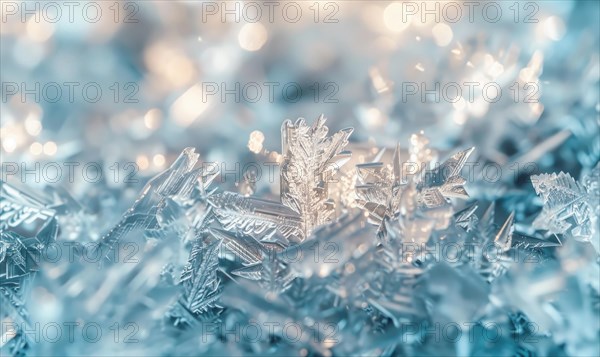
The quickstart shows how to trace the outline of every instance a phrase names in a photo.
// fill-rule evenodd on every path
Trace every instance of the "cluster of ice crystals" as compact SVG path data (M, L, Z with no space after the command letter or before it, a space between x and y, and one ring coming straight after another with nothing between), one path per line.
M460 198L465 199L469 197L463 186L467 181L459 175L462 169L474 148L456 153L442 164L434 168L432 162L434 156L433 151L427 147L428 141L422 134L411 136L410 160L402 163L400 155L400 146L396 146L391 165L386 165L381 162L375 162L357 165L358 175L358 183L356 187L358 205L368 212L370 220L379 226L379 233L385 235L385 222L390 219L398 220L403 230L415 241L424 242L433 228L443 228L447 227L452 210L448 202L450 198Z
M558 173L535 175L531 177L535 192L543 199L543 209L532 224L535 228L547 230L553 233L569 235L575 239L583 241L591 241L597 250L599 246L598 218L600 214L600 194L599 188L600 166L597 165L590 173L582 178L581 183L577 181L567 173L562 172Z
M79 215L72 223L80 231L88 214L66 192L52 191L51 197L39 198L3 182L1 191L0 300L2 322L12 327L3 333L2 350L12 355L41 354L77 355L150 354L154 355L235 354L274 355L460 355L597 353L600 309L598 255L586 242L597 237L599 166L577 181L565 173L532 176L535 191L545 204L536 218L524 216L522 211L506 210L502 202L468 195L463 170L474 149L459 150L439 164L435 161L442 155L432 148L423 133L412 135L407 151L397 145L388 164L383 149L368 163L354 163L355 176L344 170L343 177L356 177L351 199L341 199L348 182L331 179L351 157L346 149L351 128L329 135L323 116L309 126L302 120L282 124L283 152L280 201L248 196L211 187L219 173L204 173L192 148L185 149L169 168L151 179L116 225L98 238L60 233L62 222ZM100 330L135 334L133 340L116 339L99 344L80 338L49 343L30 337L38 324L72 324L95 324ZM52 260L40 252L50 244L73 242L73 259ZM448 333L474 336L468 343L448 337ZM493 332L498 335L492 340L484 338ZM125 254L133 246L135 255Z

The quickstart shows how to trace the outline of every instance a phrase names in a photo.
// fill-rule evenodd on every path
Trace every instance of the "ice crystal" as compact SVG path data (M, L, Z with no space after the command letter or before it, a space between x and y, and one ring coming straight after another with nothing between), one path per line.
M224 192L215 194L209 198L209 202L214 208L215 214L224 229L238 232L252 236L262 241L269 241L273 239L285 239L285 245L290 241L297 241L302 236L301 227L301 219L299 214L286 206L279 203L252 197L247 197L231 192Z
M195 153L193 148L186 148L167 170L154 177L146 184L141 193L133 205L123 216L119 223L101 238L98 246L102 255L110 259L110 252L117 242L121 241L131 232L138 229L143 231L147 231L150 236L160 235L161 230L172 223L182 215L183 210L178 211L180 206L194 206L195 195L204 200L207 195L207 189L216 174L212 174L204 177L201 168L194 168L198 159L199 155ZM202 212L197 212L191 217L194 221L193 228L185 224L178 234L183 234L190 229L192 237L207 229L210 216L206 210Z
M561 172L557 173L535 175L531 177L535 192L542 198L544 207L533 223L534 228L547 230L559 234L567 234L578 240L587 241L591 240L594 234L598 234L597 224L598 220L600 195L598 190L600 173L600 166L596 166L592 172L584 177L581 182L577 182L570 174Z
M324 116L320 116L312 126L308 126L303 119L299 119L293 124L288 120L282 124L282 150L283 160L280 177L281 203L225 192L213 195L209 200L214 209L215 215L224 230L214 230L213 234L224 241L224 246L242 260L243 267L233 271L233 274L249 279L258 281L271 291L282 291L288 288L296 275L292 273L287 263L276 253L306 241L316 228L331 221L335 212L334 202L329 196L329 185L337 171L350 157L350 153L343 150L353 129L344 129L329 137Z
M3 333L2 340L0 344L0 351L7 349L11 356L24 356L29 351L31 342L27 335L24 331L31 331L29 315L24 305L23 298L23 291L25 284L21 285L23 286L18 287L0 286L0 318L2 321L2 329Z
M417 281L423 272L422 265L426 256L422 254L434 231L446 230L452 221L453 209L450 198L469 198L463 186L466 181L459 175L473 149L462 151L452 156L441 165L436 166L432 161L437 157L437 153L428 147L428 141L422 133L412 136L409 151L409 161L402 163L400 146L396 145L391 164L387 165L380 161L357 165L357 182L356 189L358 206L365 210L371 222L378 226L378 233L381 239L381 246L370 254L379 267L367 275L360 290L364 296L363 302L371 306L371 315L380 322L382 317L389 319L394 326L399 327L403 319L421 315L423 311L418 308L413 298ZM462 212L457 225L468 227L472 225L472 211Z
M277 252L281 252L287 246L279 242L259 241L251 236L238 232L234 233L219 229L215 229L211 232L216 238L220 239L228 250L234 253L237 258L241 260L242 267L232 271L232 274L251 280L257 281L262 286L273 292L283 291L289 287L291 282L296 276L292 274L287 264L276 255Z
M151 179L117 226L100 239L102 257L111 259L110 265L85 260L94 255L76 249L76 260L50 262L33 254L57 240L73 240L76 245L96 240L81 233L89 213L66 192L46 190L53 199L45 199L3 183L1 200L2 236L0 243L0 317L4 323L2 353L52 355L147 355L243 354L272 355L488 355L491 347L498 354L553 354L597 351L598 277L597 255L587 244L563 237L597 234L598 168L576 182L566 173L535 176L535 188L546 204L536 220L514 203L517 198L534 198L533 192L510 192L507 199L491 200L482 196L470 202L462 172L473 149L459 151L437 166L438 151L431 149L423 133L411 136L409 150L367 150L343 172L346 182L335 182L331 177L349 157L345 149L350 129L328 136L322 116L310 127L302 121L284 123L280 202L210 188L216 175L195 167L199 156L188 148L167 170ZM135 333L136 344L123 346L111 341L97 344L84 340L38 343L27 336L36 323L69 323L73 321L95 324L109 331L115 324ZM460 326L462 335L488 333L490 323L504 333L491 344L478 338L463 344L443 338L448 326ZM121 243L135 243L134 256L120 254ZM543 348L522 341L535 334ZM357 185L347 186L352 177Z
M301 235L298 241L303 241L311 233L314 228L327 222L331 219L335 211L333 202L329 197L329 184L333 181L333 176L350 157L350 152L344 151L344 147L348 144L348 139L353 130L352 128L344 129L328 137L328 128L324 125L326 120L322 114L311 126L307 125L303 119L299 119L294 123L288 120L282 124L282 154L284 158L281 170L281 200L283 204L289 207L301 216Z
M194 244L190 253L189 261L182 273L179 284L182 284L183 292L177 303L169 314L169 317L173 319L176 326L181 325L194 326L199 321L212 321L221 309L217 302L222 289L220 281L217 275L218 264L219 262L218 253L220 242L206 243L199 239Z
M55 241L58 229L56 218L56 212L50 207L50 203L26 193L5 182L0 181L0 279L0 285L20 278L37 270L42 250Z
M391 165L386 165L381 162L375 162L357 165L358 179L356 190L358 198L357 204L368 212L370 220L379 227L379 235L385 235L386 229L386 221L393 219L400 219L402 228L407 236L419 241L426 240L430 231L434 228L438 229L447 227L452 210L448 202L450 198L456 198L467 199L468 195L463 186L467 181L459 175L474 148L456 153L442 164L431 169L427 168L435 165L430 160L435 156L427 146L428 140L422 135L415 135L411 138L410 161L401 163L399 144L396 148Z

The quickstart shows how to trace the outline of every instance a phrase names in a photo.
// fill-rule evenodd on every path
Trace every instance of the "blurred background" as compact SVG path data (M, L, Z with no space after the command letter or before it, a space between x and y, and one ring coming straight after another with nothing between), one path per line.
M535 162L539 171L569 171L576 177L582 169L592 167L599 158L599 4L595 1L406 2L374 1L218 2L196 1L140 1L2 2L1 54L2 90L1 129L3 178L35 186L49 183L66 187L77 197L86 197L101 184L120 193L128 202L146 178L166 168L185 146L196 147L202 160L226 163L233 169L236 162L255 161L257 157L275 159L280 148L280 126L284 119L306 118L309 122L324 113L331 131L354 126L353 142L379 148L406 144L410 135L423 130L433 146L442 150L475 145L480 160L506 165L520 158ZM87 164L90 178L102 171L100 180L83 180L77 172ZM70 181L67 162L80 163ZM44 167L47 162L58 163L63 172L54 180L56 165ZM22 173L28 169L42 172L40 179Z

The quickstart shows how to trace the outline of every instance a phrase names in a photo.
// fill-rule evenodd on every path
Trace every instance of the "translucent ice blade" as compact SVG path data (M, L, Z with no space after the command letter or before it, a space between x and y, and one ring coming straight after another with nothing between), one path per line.
M120 222L101 238L98 248L103 256L107 256L114 245L134 229L143 229L154 228L158 225L157 216L164 207L168 198L178 201L189 199L195 186L200 183L199 178L202 172L193 169L199 155L195 153L193 148L186 148L168 169L154 177L146 184L138 198L133 205L123 216Z
M210 231L216 238L222 241L223 246L232 252L246 264L250 265L258 263L264 258L267 253L266 247L258 241L252 237L247 235L231 233L227 231L215 228Z
M517 247L526 249L533 248L531 249L539 248L554 247L561 246L562 243L557 235L553 235L547 239L543 239L535 237L526 236L521 234L515 233L512 240L513 247Z
M174 306L168 314L171 318L175 319L175 325L185 324L189 326L195 326L198 320L207 320L215 316L216 311L212 312L209 310L216 310L218 300L222 290L221 282L217 275L218 261L218 252L221 242L219 241L208 243L197 240L194 244L190 253L188 263L184 269L179 283L183 288L183 292L178 300L178 304Z
M363 214L342 216L338 221L322 227L315 230L309 240L297 245L290 247L278 254L283 260L291 264L291 269L300 277L308 278L314 275L324 278L344 265L352 256L357 257L366 252L375 242L372 238L373 230L364 225Z
M460 173L474 149L474 147L466 150L458 152L448 159L441 165L433 170L425 173L423 181L419 184L419 188L430 187L439 187L449 198L454 194L462 197L467 194L461 188L465 181L458 180Z
M494 240L494 244L504 252L508 251L511 247L512 243L512 236L514 229L514 212L511 213L496 235Z
M241 233L252 236L260 240L264 240L269 241L277 232L279 238L285 238L282 244L288 244L287 240L296 241L300 240L301 233L301 224L302 220L299 214L282 204L261 199L243 196L235 193L227 192L212 195L208 200L214 208L217 218L225 230L239 231Z

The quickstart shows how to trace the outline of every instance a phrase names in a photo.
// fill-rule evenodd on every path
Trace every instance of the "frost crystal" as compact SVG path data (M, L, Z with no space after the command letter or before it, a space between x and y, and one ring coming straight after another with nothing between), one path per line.
M332 182L333 176L350 157L350 152L343 151L353 130L352 128L344 129L327 138L328 128L324 125L326 120L324 116L320 116L312 126L308 126L303 119L299 119L293 124L289 120L284 122L282 128L282 153L284 160L281 169L281 201L301 216L301 234L299 241L305 240L310 234L314 228L327 222L331 219L335 211L333 201L329 199L329 183Z
M600 196L599 189L600 166L596 166L589 175L585 176L581 182L577 182L567 173L558 173L535 175L531 177L535 192L542 198L544 205L541 212L532 224L535 228L547 230L559 234L567 234L578 240L585 241L591 240L593 235L598 233L597 223L598 221Z
M160 231L166 226L172 224L175 219L183 213L178 210L180 206L193 205L195 196L202 198L207 195L207 188L217 174L203 177L201 168L193 169L200 155L195 153L193 148L186 148L174 162L170 168L151 179L145 186L140 195L133 205L123 216L120 222L105 235L101 239L98 246L102 255L110 259L109 254L117 242L124 239L129 233L137 229L148 231L149 235L160 235ZM192 235L197 234L206 229L208 213L204 212L194 215L194 228ZM184 224L184 230L190 227Z
M432 166L432 162L422 160L431 160L435 155L426 146L428 142L423 135L414 135L411 139L410 157L412 161L403 164L400 160L400 146L396 147L391 166L378 162L357 165L358 181L356 186L357 204L368 212L370 220L379 227L379 234L384 235L386 231L386 221L397 218L401 218L401 225L407 236L419 232L423 233L415 240L422 241L428 236L427 232L434 228L438 229L447 227L452 210L448 204L449 198L456 198L467 199L468 195L463 186L466 180L459 175L473 148L456 153L441 165L428 171L427 167Z
M277 253L303 242L313 233L314 229L331 221L335 212L334 202L329 196L329 185L337 171L350 157L350 152L343 150L353 129L344 129L328 137L328 129L325 125L325 118L321 115L312 126L308 126L303 119L299 119L293 124L288 120L282 124L282 147L283 161L280 178L281 194L281 203L264 200L228 192L213 195L209 200L214 209L215 215L224 230L213 230L213 235L223 240L225 246L242 260L243 267L232 271L235 275L258 281L270 291L285 291L296 276L285 262Z
M23 287L18 288L5 286L0 286L0 317L2 324L3 337L1 335L0 352L2 348L7 348L11 355L16 356L22 356L29 350L31 342L27 335L24 331L31 331L31 326L28 313L24 305L22 298L22 291ZM13 329L8 328L10 325Z
M182 325L193 326L199 321L210 321L214 319L220 310L216 302L220 295L222 288L217 274L218 264L218 250L221 242L205 243L199 239L195 243L191 251L188 264L185 266L180 279L180 283L183 288L183 292L177 303L169 313L169 317L173 319L175 325Z
M215 193L209 200L210 204L214 207L215 214L224 229L241 233L252 236L262 241L270 241L277 238L285 238L285 245L289 240L296 241L301 237L301 219L298 213L284 205L274 202L251 197L247 197L231 192Z
M49 203L44 200L25 193L7 183L0 181L0 276L2 283L18 279L36 270L42 250L55 241L58 229L56 218L56 212L51 208Z
M537 219L514 201L535 199L534 193L519 189L491 199L467 187L476 200L469 202L462 171L473 149L459 151L437 166L438 155L423 134L412 134L408 151L364 150L351 161L345 149L351 130L343 130L328 137L323 116L313 124L284 122L280 202L209 188L218 173L207 173L195 167L199 156L187 148L168 169L151 179L117 226L100 239L101 254L86 251L84 245L101 235L84 234L94 215L62 190L47 188L43 199L3 182L0 200L0 318L3 322L1 355L280 355L321 356L372 355L577 355L579 351L597 356L599 300L598 254L586 244L563 236L591 240L598 236L597 229L600 169L594 169L577 182L565 173L533 176L535 190L545 203ZM85 335L50 343L29 338L38 326L64 325L75 323L94 324L112 338L91 344ZM50 244L74 243L76 259L51 260L38 255ZM134 254L117 254L133 242ZM258 185L242 192L263 192ZM331 179L335 173L344 177L343 183ZM535 336L540 347L525 341ZM496 336L493 342L476 336ZM457 332L464 340L453 340Z
M280 252L287 246L280 242L259 241L249 235L237 232L233 233L219 229L215 229L211 232L216 238L220 239L225 247L236 255L241 261L243 267L233 270L232 274L251 280L257 281L269 291L276 292L286 290L291 282L295 277L291 272L288 267L275 253Z
M363 271L362 276L354 278L360 284L354 288L362 291L360 302L368 307L369 314L376 322L376 329L383 328L384 321L389 321L394 327L399 327L404 319L413 318L424 313L414 299L417 280L423 273L423 264L427 262L427 254L423 252L434 232L446 230L452 221L453 209L450 198L469 198L463 186L466 181L459 175L473 149L466 150L456 154L437 167L432 162L437 156L436 152L428 148L425 136L421 133L412 136L408 162L401 163L401 148L397 145L392 158L392 163L387 165L380 161L357 165L356 203L368 214L370 222L378 226L378 234L381 239L381 245L370 253L371 259L378 264ZM474 210L461 212L457 225L467 227L474 225L472 215Z
M29 349L31 341L24 331L28 331L31 327L28 313L23 302L32 278L38 270L43 251L55 242L58 230L56 213L46 199L26 193L3 181L0 182L0 318L2 322L2 341L0 341L0 348L7 348L11 355L22 355Z

